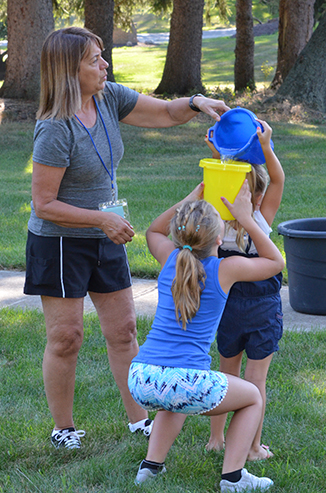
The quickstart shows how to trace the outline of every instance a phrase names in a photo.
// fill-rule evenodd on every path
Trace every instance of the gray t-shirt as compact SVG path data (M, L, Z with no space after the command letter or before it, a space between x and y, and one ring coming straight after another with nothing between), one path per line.
M59 188L57 199L68 204L87 209L98 210L99 203L111 200L111 179L103 165L86 130L74 117L68 120L38 120L35 127L34 138L33 161L44 165L67 168ZM107 82L102 100L98 102L99 108L107 129L112 148L114 176L114 185L117 199L116 170L123 155L124 149L119 127L119 121L128 115L135 107L139 94L128 88L119 84ZM38 218L31 201L31 214L28 224L29 231L39 236L69 236L85 238L101 238L106 236L99 228L67 228L57 225L52 222ZM104 126L98 113L95 125L88 129L99 152L107 168L111 172L110 149Z

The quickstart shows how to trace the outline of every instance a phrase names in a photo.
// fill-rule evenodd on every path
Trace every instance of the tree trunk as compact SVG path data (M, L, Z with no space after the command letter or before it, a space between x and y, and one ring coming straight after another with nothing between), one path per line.
M254 90L255 88L254 71L254 36L253 27L252 4L252 0L237 0L236 5L236 41L235 54L234 77L235 92L243 91L247 89Z
M40 83L40 57L43 43L46 37L54 27L52 0L7 0L7 7L8 39L8 57L6 63L6 71L4 83L0 91L0 96L6 98L34 100L36 101L39 97Z
M297 59L299 54L306 45L312 35L314 22L314 6L315 0L280 0L279 9L279 24L278 47L277 67L275 75L271 84L271 88L275 89L281 85L287 76Z
M108 62L109 66L107 70L108 80L114 81L112 57L113 37L113 24L114 0L85 0L85 6L84 10L85 18L85 27L93 32L103 40L104 46L103 58Z
M295 103L304 103L314 109L326 113L326 14L325 14L305 47L299 55L295 64L271 101L289 98Z
M170 37L164 70L161 82L155 90L155 94L169 94L186 95L192 92L203 92L204 90L201 79L201 54L204 0L174 0L173 13L172 11L170 30Z

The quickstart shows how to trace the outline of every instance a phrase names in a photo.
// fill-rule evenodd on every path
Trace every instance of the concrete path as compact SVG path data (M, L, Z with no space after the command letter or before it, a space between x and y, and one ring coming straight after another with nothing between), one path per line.
M169 41L169 32L164 33L141 33L137 34L137 38L138 42L148 44L159 44L164 43ZM214 38L231 36L236 33L236 28L223 28L225 29L220 29L203 31L203 39L210 39ZM7 49L7 41L0 41L0 49L4 50Z
M158 44L167 43L169 40L169 32L164 33L142 33L137 34L137 38L138 42L148 44ZM208 30L202 32L202 39L211 39L221 37L226 37L234 35L236 32L236 28L224 28L226 29Z
M0 309L7 307L11 308L34 309L42 310L41 302L39 296L31 296L23 294L23 289L25 272L9 271L0 271ZM284 318L284 329L297 330L326 329L326 316L321 316L304 314L294 311L291 307L289 301L289 292L288 287L283 287L281 290ZM134 278L132 287L137 316L154 316L157 303L157 280L146 280ZM88 295L85 299L84 310L86 313L94 311L94 307Z

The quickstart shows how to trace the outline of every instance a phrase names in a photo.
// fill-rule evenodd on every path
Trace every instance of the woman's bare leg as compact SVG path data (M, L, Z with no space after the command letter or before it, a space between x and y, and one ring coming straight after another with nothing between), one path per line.
M58 298L42 296L42 302L46 325L47 343L44 354L43 365L43 375L46 395L50 411L54 420L56 429L60 430L74 426L73 417L73 405L75 382L75 375L78 353L82 343L83 337L83 298L74 299L68 298Z
M224 447L224 432L227 416L227 412L225 414L211 417L211 432L209 440L205 447L207 451L214 450L220 452ZM242 352L236 356L231 358L225 358L220 355L220 366L219 371L236 376L240 376L241 363L242 359Z
M104 294L91 292L89 293L96 309L99 317L102 332L106 340L109 361L111 370L118 387L130 422L134 423L147 418L148 413L135 402L130 393L128 387L128 374L131 361L138 353L139 348L136 336L136 318L132 293L132 288L128 288L116 292Z

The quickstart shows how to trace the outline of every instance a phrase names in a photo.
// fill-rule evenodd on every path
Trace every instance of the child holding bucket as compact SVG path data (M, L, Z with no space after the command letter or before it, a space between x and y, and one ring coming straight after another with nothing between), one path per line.
M237 377L209 370L211 358L208 353L226 302L229 290L234 282L260 280L275 274L283 268L284 262L279 251L253 220L251 213L251 196L248 183L245 181L232 206L225 198L223 202L252 237L257 247L260 258L233 257L225 259L218 259L217 250L224 232L224 224L216 210L211 204L201 199L204 185L200 184L189 196L160 215L147 230L147 240L150 251L162 266L158 281L159 299L154 322L145 342L132 362L129 373L128 385L131 393L136 402L145 409L157 411L146 457L140 465L136 479L137 485L166 471L164 461L171 446L181 430L187 415L203 414L210 416L235 411L226 436L225 454L220 485L222 492L243 491L257 488L268 489L274 482L268 478L259 478L249 473L243 468L261 417L262 401L259 391L253 384ZM168 238L171 232L172 241Z
M258 460L267 459L273 456L268 446L261 444L261 438L266 402L266 380L268 371L274 352L278 350L278 342L281 338L283 329L280 290L282 282L282 273L278 274L264 281L256 282L243 282L237 283L232 286L218 330L217 339L218 348L220 355L220 371L240 376L243 350L247 352L247 360L244 378L257 386L263 398L263 406L260 423L248 454L247 460ZM271 146L272 129L265 121L257 120L263 126L264 132L258 125L257 132L258 137L265 158L268 176L263 166L252 164L252 170L247 176L252 196L252 207L255 220L265 234L269 235L271 231L271 226L281 201L284 184L284 173L282 167ZM223 240L223 244L219 249L218 255L223 258L235 255L245 256L250 258L258 255L253 239L237 221L231 221L226 224L226 232ZM211 418L211 436L205 449L221 451L224 445L224 429L227 415ZM213 152L213 158L219 159L220 155L206 135L205 141Z

